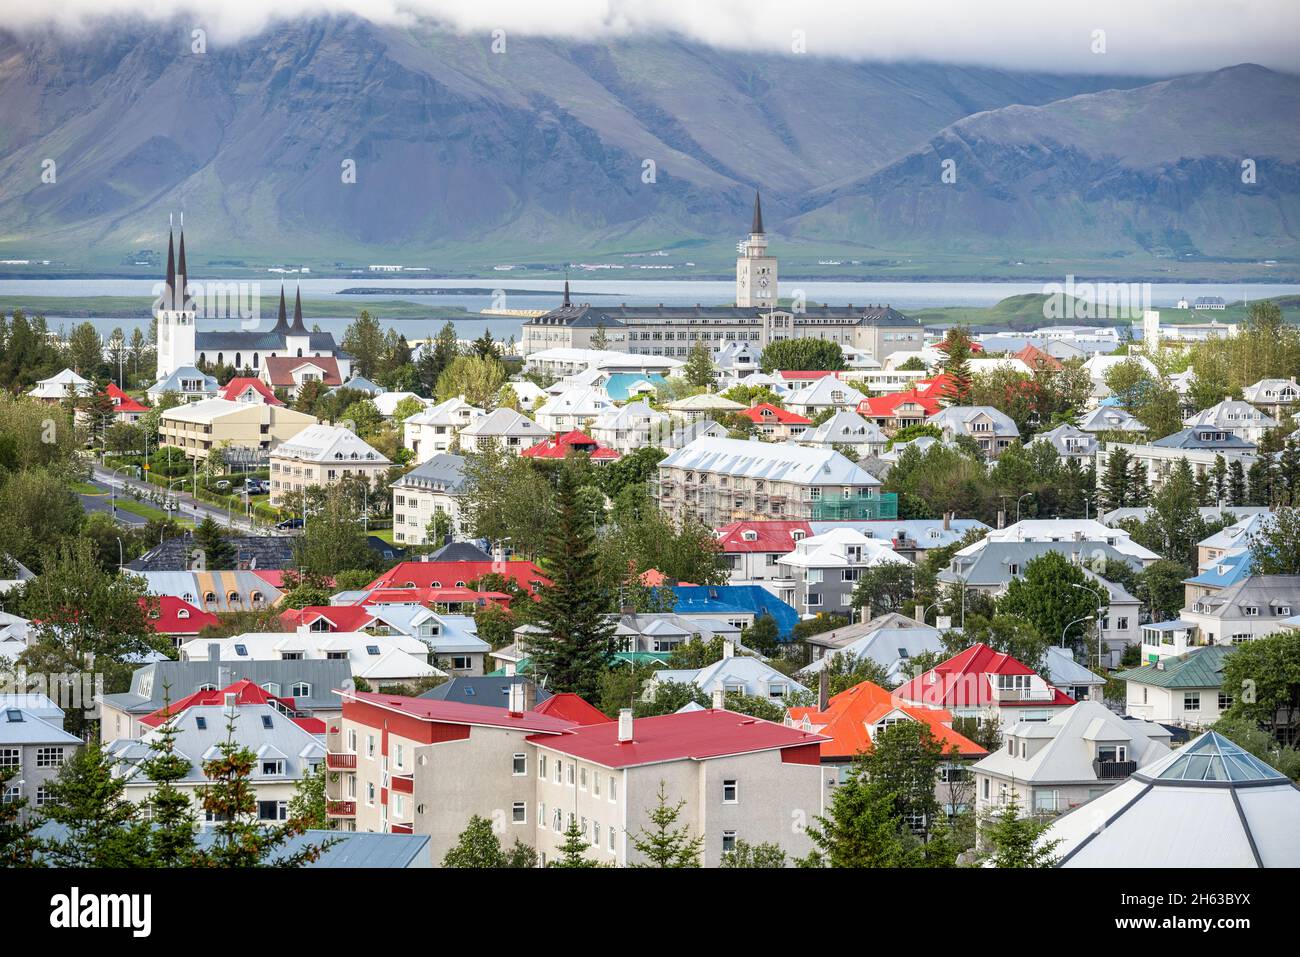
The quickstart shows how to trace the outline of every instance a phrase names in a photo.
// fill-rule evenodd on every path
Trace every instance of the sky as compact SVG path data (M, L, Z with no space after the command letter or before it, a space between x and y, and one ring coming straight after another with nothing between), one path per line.
M775 53L837 56L863 60L915 60L1065 72L1165 75L1196 72L1249 62L1289 72L1300 72L1296 40L1300 35L1300 0L755 0L273 0L59 0L50 4L0 0L0 27L22 31L54 26L64 30L93 31L107 15L202 26L212 44L231 43L267 28L277 18L291 22L322 14L353 14L387 25L425 18L467 34L539 35L598 42L619 37L674 34L713 46Z

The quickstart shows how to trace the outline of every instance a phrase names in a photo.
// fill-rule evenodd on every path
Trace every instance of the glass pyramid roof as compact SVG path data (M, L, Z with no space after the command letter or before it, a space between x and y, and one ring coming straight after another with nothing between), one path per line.
M1177 752L1145 770L1144 776L1154 781L1252 782L1275 781L1280 783L1287 782L1288 778L1256 757L1212 730L1206 733Z

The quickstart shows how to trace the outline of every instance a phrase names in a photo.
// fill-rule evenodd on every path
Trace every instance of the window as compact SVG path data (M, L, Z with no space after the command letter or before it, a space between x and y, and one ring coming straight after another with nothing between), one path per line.
M563 762L561 759L557 758L555 762L555 772L554 779L555 783L563 783Z
M37 807L42 807L52 802L52 798L46 785L42 785L37 787L34 804Z
M1183 701L1183 711L1199 711L1200 707L1200 692L1184 692Z
M395 764L396 768L401 769L404 767L404 746L401 744L397 744L395 748Z
M261 773L265 776L279 776L284 774L284 761L279 759L261 760Z
M723 853L727 853L734 852L736 845L736 831L732 830L724 830L722 833L722 849Z
M1097 750L1098 760L1102 762L1123 762L1127 760L1126 746L1120 745L1098 745Z
M311 694L311 686L307 683L303 682L299 682L291 685L291 697L297 698L300 697L309 697Z
M553 830L557 832L561 832L564 830L563 819L563 811L559 808L555 808L553 816Z
M267 821L280 821L287 820L288 815L287 811L288 801L264 801L258 801L258 815L260 820Z
M63 766L65 759L64 749L61 747L41 747L37 749L36 767L41 768L51 768Z
M607 838L608 842L607 847L610 852L615 852L615 840L616 832L615 828L611 826L609 829Z
M525 802L514 802L512 806L512 819L513 823L520 824L526 823L526 806Z
M512 760L512 774L515 776L521 776L527 774L527 758L525 753L514 753Z
M738 803L738 792L737 781L733 779L727 779L723 781L723 803L732 804Z
M373 760L375 753L375 739L373 735L367 735L366 757Z
M357 737L355 729L349 728L347 734L348 751L355 753L357 749Z
M617 801L617 782L615 777L611 775L609 778L609 801Z
M593 822L593 846L598 847L600 846L601 834L601 825L597 822Z
M373 656L377 656L381 653L378 645L367 645L366 648L367 654Z
M570 762L567 767L566 778L566 783L571 786L575 784L575 766L573 762Z
M265 729L273 729L274 725L271 715L262 715L261 718L262 727Z
M598 772L593 772L592 779L592 787L594 796L599 797L601 793L600 776Z
M375 786L373 782L367 782L367 799L366 803L370 806L373 806L375 802Z
M0 748L0 767L4 767L17 768L21 766L21 750L17 748Z
M545 779L547 774L547 757L544 753L538 756L539 778Z
M1227 711L1232 705L1234 700L1233 696L1220 692L1218 695L1218 706L1221 711Z

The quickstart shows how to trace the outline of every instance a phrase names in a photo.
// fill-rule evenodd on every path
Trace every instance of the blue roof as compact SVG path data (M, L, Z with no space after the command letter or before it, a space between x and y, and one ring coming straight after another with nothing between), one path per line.
M799 622L799 615L793 607L777 598L759 585L685 586L669 586L676 596L676 604L672 611L680 615L740 613L758 616L769 615L776 621L781 640L791 640L793 627Z
M1192 578L1187 579L1184 583L1220 588L1224 588L1238 583L1251 576L1254 562L1253 554L1247 550L1233 555L1224 556L1208 568Z
M657 374L645 375L637 373L612 373L603 387L611 399L615 401L624 401L630 398L630 387L638 381L647 381L656 386L666 384L664 377Z

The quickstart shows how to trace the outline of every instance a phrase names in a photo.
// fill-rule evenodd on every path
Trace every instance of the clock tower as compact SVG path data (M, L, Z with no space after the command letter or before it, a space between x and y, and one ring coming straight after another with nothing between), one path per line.
M737 258L736 287L736 305L744 307L761 307L774 308L778 302L777 287L777 260L767 255L767 240L763 229L760 197L756 191L752 225L749 237L739 245L741 255Z

